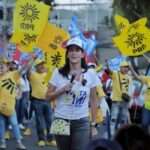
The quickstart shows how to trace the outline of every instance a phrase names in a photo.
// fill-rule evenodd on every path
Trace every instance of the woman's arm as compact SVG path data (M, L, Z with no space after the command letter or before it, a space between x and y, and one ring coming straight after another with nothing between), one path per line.
M56 99L63 94L64 94L69 91L70 91L73 85L73 83L70 83L61 88L57 90L56 91L56 87L50 83L49 82L48 89L45 96L47 100L50 100L51 101Z
M92 124L95 123L93 124L98 123L96 121L98 109L99 104L98 106L98 102L96 93L97 87L96 86L92 88L91 87L90 96L90 102L92 117ZM97 133L97 131L96 127L92 126L91 129L91 133L93 138Z

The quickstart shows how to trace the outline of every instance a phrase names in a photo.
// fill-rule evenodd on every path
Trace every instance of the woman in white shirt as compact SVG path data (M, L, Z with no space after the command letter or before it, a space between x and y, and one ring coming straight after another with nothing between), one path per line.
M56 140L58 148L58 150L81 150L85 149L89 141L90 133L90 125L88 105L90 100L92 112L92 118L93 118L91 126L91 135L94 136L98 133L95 127L97 110L98 106L96 95L96 89L97 83L96 74L88 70L85 61L83 52L84 52L83 48L83 44L81 40L77 38L72 38L67 42L66 51L66 61L65 65L61 68L54 71L49 84L48 90L45 98L51 101L57 99L58 101L57 105L54 110L54 115L55 119L60 118L69 122L70 122L70 135L66 136L62 135L55 135Z

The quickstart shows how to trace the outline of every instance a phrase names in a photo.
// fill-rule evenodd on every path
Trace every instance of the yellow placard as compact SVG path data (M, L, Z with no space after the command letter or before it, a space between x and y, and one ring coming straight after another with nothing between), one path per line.
M50 14L50 7L47 5L46 5L43 3L38 2L34 0L18 0L16 4L16 6L14 10L14 16L13 23L14 31L18 30L24 33L35 34L35 33L40 35L44 28L46 23L47 23L49 14Z
M113 38L115 44L119 49L124 56L137 56L143 54L148 51L150 50L150 32L148 28L145 25L147 21L146 17L141 19L135 22L124 28L119 36Z
M62 43L70 38L69 33L66 31L57 27L56 26L49 23L48 22L41 36L40 37L40 38L37 45L39 48L50 53L53 51L56 51L63 48L61 48Z
M103 68L103 64L99 64L94 70L97 72L98 72Z
M43 53L43 57L45 61L45 65L49 68L54 68L52 67L56 68L59 68L63 66L65 62L65 53L66 53L65 49L61 49L59 50L50 52L52 53L45 52Z
M32 51L36 44L39 38L39 35L35 34L24 33L19 31L15 31L11 39L10 38L10 42L15 43L19 44L18 45L18 50L19 50L24 53L30 53Z
M47 83L48 83L53 72L56 68L59 68L63 66L65 62L65 49L61 49L59 50L50 52L52 53L44 52L43 54L43 58L45 62L45 65L48 69L49 70L46 76L45 77L44 81Z
M119 15L115 15L115 19L116 25L120 33L126 26L130 25L129 24L129 21L125 18Z

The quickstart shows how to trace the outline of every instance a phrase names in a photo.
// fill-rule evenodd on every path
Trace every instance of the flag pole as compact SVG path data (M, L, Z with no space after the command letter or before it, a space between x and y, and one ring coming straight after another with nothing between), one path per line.
M3 35L4 49L3 50L2 57L5 57L5 55L7 47L7 38L6 34L7 28L7 5L5 4L7 4L6 0L3 0Z

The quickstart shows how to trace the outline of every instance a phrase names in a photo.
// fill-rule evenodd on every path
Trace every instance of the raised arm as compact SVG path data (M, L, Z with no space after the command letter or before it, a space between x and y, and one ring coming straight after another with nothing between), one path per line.
M30 75L32 68L33 65L38 56L36 54L34 57L30 58L30 61L27 66L27 74Z
M140 76L136 73L132 66L132 65L129 64L129 67L134 76L137 80L141 81L141 80Z
M150 58L144 54L143 55L145 59L146 59L149 64L150 62Z
M108 71L110 75L113 73L112 69L110 67L107 59L105 59L106 66Z
M22 73L24 69L26 69L28 65L31 60L30 58L28 60L27 58L25 65L24 63L18 71L20 75Z

